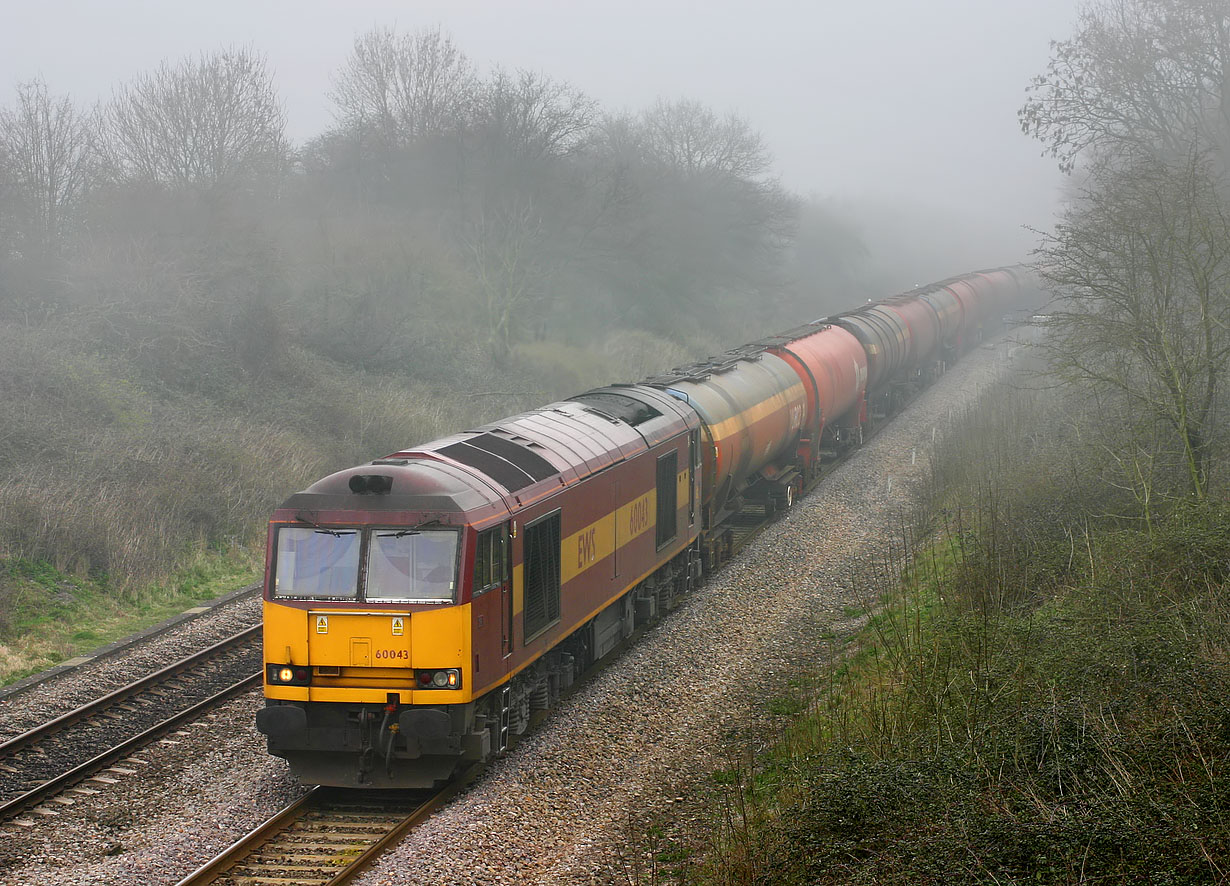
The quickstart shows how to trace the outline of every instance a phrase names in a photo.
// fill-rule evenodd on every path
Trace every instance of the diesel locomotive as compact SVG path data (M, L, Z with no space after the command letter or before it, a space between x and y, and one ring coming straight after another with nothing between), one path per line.
M752 503L768 512L788 509L825 463L848 449L1001 322L1006 312L1035 304L1037 290L1024 268L1000 268L963 275L787 331L641 383L612 385L333 474L287 499L270 518L264 588L265 706L256 717L271 753L285 758L303 783L373 787L428 787L448 779L461 765L500 753L587 668L668 607L729 554L734 516Z

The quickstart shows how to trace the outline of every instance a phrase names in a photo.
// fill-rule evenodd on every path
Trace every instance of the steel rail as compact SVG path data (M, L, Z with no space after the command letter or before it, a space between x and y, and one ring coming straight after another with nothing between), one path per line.
M357 792L317 786L260 825L192 873L178 882L177 886L206 886L228 877L230 870L267 847L312 812L326 810L330 802L339 797L344 798ZM342 886L392 846L399 842L407 833L474 780L484 768L483 764L474 764L458 777L430 796L374 840L359 854L348 860L345 855L337 855L338 870L309 880L313 886ZM239 882L249 882L251 875L239 874ZM335 866L332 859L322 867ZM308 878L295 881L308 884ZM326 820L322 824L329 827L330 822Z
M326 886L340 886L350 880L387 849L399 842L405 834L476 779L485 766L480 763L471 767L456 779L451 782L398 825L354 860L349 867L342 871L326 884Z
M142 678L12 738L0 745L0 760L28 747L69 726L77 723L183 672L187 671L229 648L241 645L259 635L263 625L253 626Z
M0 805L0 821L5 820L36 804L117 761L166 732L194 719L212 707L229 698L262 682L263 673L259 672L235 683L223 690L128 739L87 761L47 781L35 788Z

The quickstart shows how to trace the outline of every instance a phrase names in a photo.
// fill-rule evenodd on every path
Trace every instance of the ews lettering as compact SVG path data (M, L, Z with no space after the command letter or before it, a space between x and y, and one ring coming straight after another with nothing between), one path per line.
M596 528L590 528L578 536L577 543L578 547L577 560L577 566L579 570L587 564L593 562L596 556Z

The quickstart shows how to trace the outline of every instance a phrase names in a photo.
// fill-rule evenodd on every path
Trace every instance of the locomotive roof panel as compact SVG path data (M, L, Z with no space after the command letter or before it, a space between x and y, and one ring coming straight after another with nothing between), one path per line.
M315 512L330 511L386 511L457 513L456 512L507 511L500 490L469 472L444 462L421 459L390 458L346 469L327 476L286 500L280 508ZM369 494L370 478L387 478L388 486L378 494Z
M391 456L400 459L446 460L496 486L520 502L522 496L538 496L554 487L567 485L621 461L646 448L646 442L633 426L625 421L580 402L562 401L460 434L427 443Z
M309 512L397 511L440 514L446 524L450 513L465 513L472 519L483 519L483 512L506 514L517 509L523 499L538 498L646 450L648 446L700 424L692 412L658 391L619 389L625 408L640 402L640 409L629 412L635 424L616 414L614 398L599 398L597 406L581 399L557 402L477 429L437 440L328 476L285 501L281 508ZM378 488L367 487L372 480Z

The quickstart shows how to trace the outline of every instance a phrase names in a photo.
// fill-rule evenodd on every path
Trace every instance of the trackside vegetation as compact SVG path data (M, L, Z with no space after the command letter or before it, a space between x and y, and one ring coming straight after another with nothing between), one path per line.
M1052 394L996 389L961 422L933 458L933 485L915 523L860 581L868 604L881 604L834 664L772 704L783 713L799 713L779 742L714 775L713 820L658 852L657 881L733 884L910 883L1210 883L1224 880L1230 863L1230 701L1230 508L1223 502L1179 503L1150 524L1120 516L1130 496L1097 482L1096 454L1080 447L1074 433L1055 433L1070 405Z

